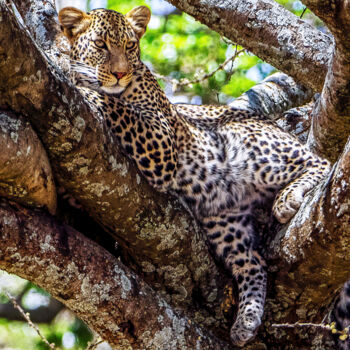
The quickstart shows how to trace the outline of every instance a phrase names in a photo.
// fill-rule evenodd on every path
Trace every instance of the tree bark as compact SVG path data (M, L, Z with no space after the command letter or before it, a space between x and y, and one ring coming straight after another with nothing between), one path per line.
M0 154L0 195L28 206L37 207L43 207L54 213L56 209L56 190L50 164L45 151L40 141L28 122L21 116L16 115L8 111L4 111L0 110L0 147L2 151Z
M348 35L350 28L350 10L348 1L339 1L334 4L330 2L307 0L305 2L325 23L333 34L335 41L335 46L326 79L320 98L315 106L313 113L312 130L310 134L309 141L310 146L317 152L325 156L333 161L335 161L341 152L345 144L350 133L350 87L349 83L350 77L350 40Z
M258 114L263 114L273 119L278 117L285 111L297 106L303 105L310 101L313 95L312 90L298 84L290 77L282 73L276 73L270 76L269 76L260 83L256 85L229 104L232 107L239 108L244 110L248 110Z
M0 268L29 280L49 291L57 299L66 305L97 332L116 349L174 349L182 347L190 349L229 349L229 345L202 330L187 318L177 313L144 282L108 252L67 225L56 222L54 218L40 212L11 206L3 200L0 204Z

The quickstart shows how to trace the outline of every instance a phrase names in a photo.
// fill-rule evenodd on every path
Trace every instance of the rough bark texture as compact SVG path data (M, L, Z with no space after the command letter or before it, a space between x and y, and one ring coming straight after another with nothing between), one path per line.
M301 208L286 229L272 241L269 249L271 261L270 266L275 265L275 273L270 273L270 282L275 287L270 289L270 294L267 301L265 328L272 323L314 322L319 323L330 320L327 316L333 299L336 293L348 279L350 275L350 257L348 253L350 242L350 199L350 142L348 142L341 157L334 167L329 179L309 193ZM283 349L309 349L313 337L312 349L333 349L334 347L330 339L325 338L321 339L322 334L314 334L314 329L306 333L305 329L298 329L299 339L298 342L292 332L271 327L266 332L275 337L270 339L270 349L280 349L275 343L289 344Z
M234 1L224 0L220 1L214 0L167 0L181 10L191 15L212 29L241 45L259 57L292 77L297 81L311 88L315 91L321 91L333 48L333 43L331 38L297 17L272 0L238 0Z
M306 104L312 98L313 94L312 90L308 89L301 85L296 83L292 78L282 73L276 73L264 79L261 83L256 85L236 99L229 106L251 111L258 114L262 114L270 117L271 118L276 117L285 111L296 106L300 106Z
M313 113L312 132L310 135L309 144L318 152L335 161L341 152L345 144L350 133L350 87L349 83L350 77L350 41L349 37L350 25L350 9L348 1L343 0L336 2L308 0L303 2L321 18L332 32L335 40L335 47L325 83L319 100L314 109Z
M104 249L67 225L57 223L53 218L40 212L10 206L7 202L3 201L0 205L0 268L25 278L50 291L52 295L67 306L96 331L116 349L175 349L179 348L194 349L219 350L229 349L229 345L204 332L187 318L178 314L144 282Z
M45 151L40 141L28 122L22 117L9 112L0 110L0 148L2 151L0 154L0 196L6 197L29 206L46 208L53 214L56 208L56 190L50 164Z

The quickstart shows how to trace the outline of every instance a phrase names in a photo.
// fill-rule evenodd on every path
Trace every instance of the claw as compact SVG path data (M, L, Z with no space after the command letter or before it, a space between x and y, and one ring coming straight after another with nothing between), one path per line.
M301 192L294 189L295 190L291 189L286 191L281 192L277 197L273 205L273 213L274 215L280 223L285 223L289 221L296 213L300 207L303 201L303 196Z

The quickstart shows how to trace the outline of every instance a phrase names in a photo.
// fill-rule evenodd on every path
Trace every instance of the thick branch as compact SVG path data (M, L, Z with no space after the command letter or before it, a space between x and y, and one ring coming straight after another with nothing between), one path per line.
M25 24L31 29L31 33L38 44L47 52L48 52L54 48L51 44L55 39L56 33L60 31L57 19L57 13L55 7L54 2L48 0L44 1L28 0L12 0L21 15Z
M229 346L199 328L193 323L178 314L146 284L108 252L67 225L57 223L53 218L40 212L11 207L8 203L3 201L0 205L0 268L30 280L49 291L53 296L62 302L84 320L110 344L117 349L129 349L131 344L134 349L162 349L166 345L171 344L171 348L185 347L189 349L229 349Z
M350 25L350 9L347 1L341 1L335 2L308 0L304 1L327 25L332 32L336 43L331 63L321 95L315 107L313 112L312 133L310 134L309 143L319 153L324 155L333 161L337 159L343 148L350 133L350 87L349 83L350 79L350 41L349 37Z
M220 309L212 306L221 298L218 292L223 282L207 255L205 247L195 234L189 239L187 232L195 229L191 224L192 220L170 200L160 195L156 195L144 182L132 165L119 153L121 151L79 95L57 72L53 71L12 17L4 10L2 16L0 35L0 43L7 48L4 65L0 60L0 73L4 81L9 82L7 87L0 80L0 90L3 94L2 100L18 110L28 110L31 120L38 130L49 153L59 179L69 190L77 196L94 217L117 236L124 247L129 250L138 269L142 269L147 279L166 286L173 295L171 301L177 304L187 305L187 312L195 301L193 290L194 285L200 286L200 292L196 291L220 318ZM295 262L283 257L276 285L271 279L271 286L278 286L277 302L286 303L272 305L272 298L268 304L268 316L277 320L293 318L293 305L299 298L301 286L305 287L305 283L313 271L310 267L305 276L297 273L297 284L293 274L300 266ZM207 318L206 323L220 327L223 322ZM335 290L337 284L344 276L340 276L332 285L330 291ZM6 37L19 38L14 42L7 42ZM201 310L198 319L209 314ZM31 79L30 84L23 80L23 76ZM275 291L271 290L270 298L275 297ZM340 203L346 203L345 198L339 198ZM280 260L279 250L275 249L276 255ZM26 57L21 57L20 52L26 52ZM276 313L286 309L280 316ZM28 60L28 51L33 59ZM325 298L319 302L325 305ZM19 69L9 69L11 65ZM283 284L287 279L289 284ZM305 315L313 317L311 313ZM294 287L297 291L294 296Z
M303 84L319 92L322 88L332 50L332 39L307 23L303 21L272 0L241 0L233 1L225 0L221 1L213 0L167 0L181 10L191 15L214 30L246 48L253 53Z
M232 102L229 106L251 111L256 113L265 115L271 117L276 116L291 108L305 104L312 98L313 94L311 89L308 89L297 83L290 77L282 73L276 73L264 79L260 84L256 85Z
M56 206L56 191L50 164L47 157L46 152L37 136L28 122L22 117L9 112L0 110L0 148L2 151L0 154L0 196L2 196L30 206L47 208L51 213L55 212Z
M349 203L350 193L350 139L340 159L334 168L327 182L319 186L308 195L299 211L285 231L275 238L269 249L270 256L278 267L275 279L272 283L266 310L267 318L274 320L274 323L315 322L321 322L329 310L332 299L350 276L350 258L348 250L350 243L350 207ZM288 343L293 335L270 328L269 333L279 333L280 342ZM301 336L300 341L305 343L305 339ZM297 347L295 341L292 346ZM303 335L302 329L299 334Z

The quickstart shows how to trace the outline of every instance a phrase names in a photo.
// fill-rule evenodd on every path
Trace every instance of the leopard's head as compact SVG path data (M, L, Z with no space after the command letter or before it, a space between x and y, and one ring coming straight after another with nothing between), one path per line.
M67 7L62 9L59 14L59 19L64 33L70 41L71 47L70 55L72 62L81 62L76 65L75 69L82 74L93 75L96 82L101 90L106 93L117 94L123 92L131 81L133 73L141 63L140 58L139 40L145 32L150 18L150 10L144 6L140 6L123 15L113 10L97 9L87 13L72 7Z

